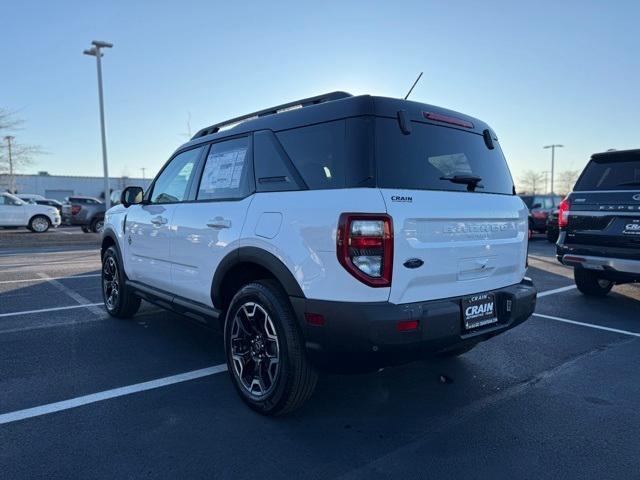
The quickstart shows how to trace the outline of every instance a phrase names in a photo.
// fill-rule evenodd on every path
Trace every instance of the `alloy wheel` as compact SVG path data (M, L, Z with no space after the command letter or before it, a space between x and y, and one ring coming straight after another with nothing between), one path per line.
M37 217L39 218L35 218L32 222L32 226L33 230L39 233L45 232L48 228L48 222L45 218Z
M231 323L230 338L230 351L235 375L245 392L255 398L261 398L272 392L275 386L280 369L280 346L274 324L269 314L260 304L253 302L246 302L238 310Z
M119 279L117 266L115 260L112 256L108 256L104 261L102 273L103 275L103 291L105 304L108 309L111 310L117 308L120 291Z

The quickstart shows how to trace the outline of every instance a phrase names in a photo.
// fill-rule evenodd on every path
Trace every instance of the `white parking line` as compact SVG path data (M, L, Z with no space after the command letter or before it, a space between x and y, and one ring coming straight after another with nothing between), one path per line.
M72 267L78 265L83 265L90 264L99 265L101 260L97 259L90 259L72 262L65 260L58 260L46 262L33 263L11 264L0 264L0 268L5 268L30 267L39 267L47 265L59 265L65 267Z
M577 288L576 285L570 285L568 286L562 287L554 289L541 292L539 292L537 296L540 297L544 297L546 296L564 292L572 290Z
M575 325L586 327L594 329L618 333L630 336L636 337L640 337L640 333L617 329L588 323L580 322L559 317L541 314L537 313L533 313L533 316Z
M87 306L87 307L91 312L100 317L106 315L105 310L96 306L90 306L91 302L90 300L59 282L59 281L51 279L47 274L41 272L37 274L37 275L48 282L57 289L77 302L78 304Z
M99 249L71 249L67 248L62 250L58 247L52 247L48 248L44 247L33 248L8 250L0 254L0 258L16 256L32 256L56 254L65 255L63 254L76 255L82 253L96 253L100 251Z
M98 303L93 303L87 304L58 307L49 308L33 310L13 312L3 313L0 314L0 318L5 317L18 316L22 315L43 313L59 311L81 308L84 308L96 306L103 305L103 301Z
M214 366L145 382L117 388L36 407L0 414L0 425L70 409L85 405L131 394L164 387L175 384L221 373L227 370L227 364L221 364Z
M25 283L28 282L40 282L44 280L48 281L55 280L65 280L83 278L99 277L101 274L83 274L85 275L80 275L60 277L49 277L45 279L43 278L22 279L14 280L8 280L0 281L0 284Z

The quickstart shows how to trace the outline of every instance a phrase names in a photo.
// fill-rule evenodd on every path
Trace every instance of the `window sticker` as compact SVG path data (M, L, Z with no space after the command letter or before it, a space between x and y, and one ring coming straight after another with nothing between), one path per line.
M239 188L241 178L245 163L247 149L243 148L228 151L211 153L208 157L200 188L200 192L205 193L214 193L219 189L235 189Z

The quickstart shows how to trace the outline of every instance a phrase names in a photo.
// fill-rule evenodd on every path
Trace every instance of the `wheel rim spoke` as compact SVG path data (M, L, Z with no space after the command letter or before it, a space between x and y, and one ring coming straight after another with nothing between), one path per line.
M103 285L103 292L107 308L111 309L116 308L119 297L119 283L117 266L113 257L110 256L105 259L102 271Z
M272 320L265 308L254 302L247 302L238 309L231 323L230 338L230 352L234 373L243 389L254 398L260 398L270 393L275 386L280 369L278 336Z

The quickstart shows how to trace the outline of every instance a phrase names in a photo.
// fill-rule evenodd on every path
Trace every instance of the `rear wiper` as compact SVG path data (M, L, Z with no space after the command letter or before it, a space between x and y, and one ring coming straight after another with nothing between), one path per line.
M469 175L455 175L451 176L441 176L439 180L446 180L458 184L467 184L467 191L473 192L477 188L484 188L483 186L478 184L482 181L482 178L477 176Z
M630 182L625 182L617 184L617 186L640 186L640 181L628 181Z

